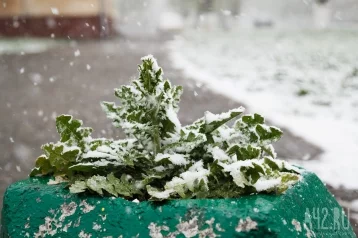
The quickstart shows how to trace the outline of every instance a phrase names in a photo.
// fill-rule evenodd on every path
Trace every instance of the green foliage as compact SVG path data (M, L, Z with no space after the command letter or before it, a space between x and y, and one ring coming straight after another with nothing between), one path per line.
M50 175L59 176L66 180L72 193L82 193L87 191L103 195L121 196L128 199L155 200L198 198L219 198L236 197L257 192L283 192L300 178L298 169L276 158L272 143L280 139L282 133L280 129L266 125L263 117L258 114L241 116L230 128L226 123L240 116L245 110L241 107L218 115L208 112L202 118L187 126L181 126L177 116L182 87L173 85L167 80L163 80L163 71L152 56L142 57L142 63L139 67L139 77L129 85L125 85L115 90L115 96L121 101L118 105L112 102L102 102L102 107L115 126L124 129L126 140L95 139L91 137L92 128L82 127L82 122L67 115L59 116L56 121L57 130L60 135L60 142L45 144L42 148L44 152L37 160L31 176Z

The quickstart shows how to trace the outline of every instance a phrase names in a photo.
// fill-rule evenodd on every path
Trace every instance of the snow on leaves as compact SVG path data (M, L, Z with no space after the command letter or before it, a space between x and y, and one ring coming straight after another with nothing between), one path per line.
M202 118L187 126L181 126L177 116L182 87L173 85L167 80L163 80L163 72L151 55L142 58L142 64L138 67L139 75L138 79L133 80L131 85L125 85L115 90L115 95L121 103L103 102L102 107L115 126L123 129L127 138L119 140L101 138L95 139L91 137L92 128L82 127L82 121L73 119L70 115L59 116L56 121L57 130L61 138L59 142L45 144L42 148L44 152L37 160L31 175L50 175L61 176L68 182L71 193L93 192L102 195L120 196L128 199L149 200L162 200L184 198L228 198L258 192L283 192L300 178L299 170L285 162L277 159L272 143L280 139L282 133L280 129L266 125L263 117L257 114L241 116L230 128L226 123L240 116L244 111L243 106L218 115L208 112Z

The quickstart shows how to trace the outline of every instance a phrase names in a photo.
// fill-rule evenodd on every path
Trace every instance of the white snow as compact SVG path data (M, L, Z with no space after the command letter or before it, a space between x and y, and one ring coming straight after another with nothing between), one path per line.
M167 199L170 195L170 194L174 192L174 190L172 189L167 189L163 191L157 191L155 192L153 191L149 193L153 196L154 196L159 199Z
M67 180L60 176L55 176L55 179L50 179L47 184L50 185L60 184L61 183L68 182Z
M167 182L165 186L166 190L164 191L170 191L164 195L168 195L168 196L174 191L176 187L180 187L184 185L190 190L194 190L194 182L198 182L202 180L204 181L205 185L209 182L208 181L207 176L209 175L210 171L206 169L203 168L203 163L202 161L198 161L189 168L189 170L180 174L180 178L178 177L174 177L171 181Z
M80 50L78 48L74 53L75 58L76 57L79 57L81 54Z
M172 163L176 165L184 165L188 163L184 156L185 155L178 154L174 154L169 157L169 158Z
M59 10L57 8L53 7L50 8L53 15L59 15Z
M357 200L353 200L350 204L350 207L353 211L358 212L358 199L355 199Z
M337 32L333 31L321 32L282 32L273 30L251 31L243 31L230 33L197 31L185 33L185 38L178 38L170 45L172 62L179 68L184 69L187 76L207 85L213 91L220 93L248 106L251 111L259 113L270 119L272 124L288 128L293 133L322 148L325 152L321 157L315 160L302 160L294 162L318 174L321 179L335 187L342 185L348 188L358 188L357 179L358 163L356 159L358 151L358 55L353 53L358 50L356 42L357 33L349 31Z
M117 156L102 152L96 151L89 151L81 156L83 157L81 158L107 158L115 160L118 158ZM97 165L104 166L110 162L106 160L101 160L104 162ZM95 161L96 164L100 162L101 161Z
M230 110L230 111L224 113L218 114L214 114L210 112L209 111L205 112L205 120L207 124L209 124L216 121L221 121L230 118L231 114L237 112L235 113L239 113L244 112L245 109L242 107L239 108Z
M28 76L35 86L42 83L43 82L43 78L41 74L37 73L30 73Z
M231 161L231 159L223 150L216 146L215 147L210 150L210 151L212 154L214 159L220 161Z
M153 56L153 55L150 54L150 55L145 56L140 59L143 60L151 60L153 63L152 67L155 72L156 72L160 69L162 68L160 66L159 68L157 61Z
M63 143L59 143L57 144L61 144L63 145L63 149L62 153L65 153L70 151L74 151L78 150L76 151L81 151L80 147L76 146L68 146Z
M281 184L281 178L271 179L267 180L267 179L260 178L255 184L255 189L259 192L264 191L277 186Z
M163 160L162 159L168 158L173 164L178 165L184 165L188 163L184 155L180 154L166 154L158 153L155 159L156 162Z
M52 40L44 39L33 38L33 39L26 38L22 38L16 39L12 38L10 39L3 38L1 39L0 40L0 54L18 54L23 55L43 52L55 45L62 44L61 42L56 42Z
M168 118L175 126L175 129L178 133L179 132L181 128L181 124L178 118L177 114L174 110L173 106L171 104L167 106L166 114Z
M206 169L203 168L203 163L202 161L198 161L189 168L189 170L181 174L180 175L180 176L185 182L188 187L188 188L192 190L194 187L194 183L197 179L197 181L203 180L206 185L208 181L207 176L209 175L210 171Z
M184 23L183 19L180 14L173 12L169 12L163 12L160 16L159 25L159 29L163 31L177 31L182 29L184 25Z

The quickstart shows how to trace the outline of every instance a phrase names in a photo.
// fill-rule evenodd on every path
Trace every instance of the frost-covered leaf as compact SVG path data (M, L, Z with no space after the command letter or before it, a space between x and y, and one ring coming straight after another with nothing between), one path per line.
M242 122L246 123L247 125L252 126L260 124L263 124L265 121L264 117L263 117L260 115L255 113L254 115L246 115L242 117Z
M239 108L231 110L227 112L220 114L214 114L210 112L207 111L205 114L205 123L204 132L206 133L210 133L224 124L243 113L245 109L243 107L239 107Z
M47 156L46 155L42 155L38 157L35 164L35 168L31 170L30 176L43 175L45 175L50 174L54 172L54 169L49 160Z
M207 139L206 135L197 131L185 127L180 131L180 135L173 139L173 141L168 140L166 141L170 141L169 143L164 145L161 150L163 154L164 153L174 152L179 153L189 153L194 149L200 145L207 141ZM199 128L196 129L199 130Z
M265 120L262 116L258 114L252 115L246 115L241 118L235 122L235 129L239 131L241 134L246 136L246 140L245 143L252 143L261 146L266 146L274 142L278 141L281 137L283 133L279 128L272 126L268 126L264 124Z
M129 197L133 197L133 195L137 194L141 194L140 190L138 189L136 184L133 181L131 182L127 175L123 174L122 175L120 179L115 177L113 173L112 173L107 176L107 178L108 182L114 186L114 191L121 196Z
M56 118L56 126L57 130L61 137L60 141L65 143L70 146L80 146L83 150L84 148L84 140L87 136L88 138L92 132L92 128L86 127L81 127L82 125L82 121L74 119L73 118L72 116L68 115L62 115Z
M148 194L151 196L151 200L160 200L158 201L169 199L171 195L171 194L175 192L173 189L166 189L163 191L161 191L158 189L149 185L147 185L146 187Z
M236 155L237 160L244 160L257 159L261 154L261 148L250 145L246 146L242 146L235 144L228 149L227 153L232 156L232 155Z
M156 155L155 162L159 162L165 160L163 159L167 159L169 161L174 165L184 165L188 164L188 161L185 155L176 153L170 154L162 154L160 153Z
M117 194L116 192L113 184L107 180L107 178L103 176L96 175L86 180L86 183L87 187L93 191L97 192L98 194L103 195L103 190L115 196L117 196Z
M45 156L40 157L38 160L39 167L46 175L46 170L48 170L49 166L52 168L52 172L56 174L67 174L69 166L71 166L76 160L80 153L80 149L76 146L68 147L61 143L49 143L42 146Z
M102 102L101 105L102 108L107 115L107 117L113 121L114 126L119 127L121 126L119 124L120 120L119 114L120 112L120 108L116 106L114 102Z
M263 146L261 147L264 152L273 158L276 158L277 156L276 152L275 151L273 146L271 145L273 144L268 144L270 145Z
M282 131L281 130L277 128L272 126L270 127L263 125L260 124L256 126L256 132L259 137L260 141L270 143L274 142L280 139L282 135Z
M73 193L80 193L85 192L88 188L85 181L75 181L74 184L72 184L69 188L70 192Z
M89 172L93 173L101 171L106 171L109 169L114 168L121 165L121 164L103 159L101 160L91 162L77 163L74 165L69 167L69 170L73 171L82 172Z

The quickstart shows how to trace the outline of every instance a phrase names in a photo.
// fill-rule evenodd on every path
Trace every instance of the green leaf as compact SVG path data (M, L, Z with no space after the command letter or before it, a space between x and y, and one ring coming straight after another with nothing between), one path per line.
M234 128L244 135L248 138L244 143L252 143L261 146L268 146L269 144L279 140L282 135L282 131L277 128L272 126L268 126L264 124L264 118L258 114L252 115L246 115L235 122Z
M269 143L275 142L276 141L280 139L282 135L282 131L279 129L275 127L270 127L259 124L259 125L256 126L256 131L261 141L266 141Z
M263 117L260 115L255 113L254 115L246 115L242 117L242 121L248 125L251 126L257 125L259 124L263 124L265 121L264 117Z
M123 165L118 163L105 160L100 160L99 161L80 163L78 163L69 167L69 170L73 171L82 172L86 172L97 173L106 171L109 169L117 167Z
M239 108L231 110L228 112L220 114L214 114L210 112L207 111L205 114L205 126L203 132L206 133L210 133L229 121L238 116L245 110L243 107L239 107Z
M61 143L57 144L50 143L43 145L42 148L50 165L53 169L54 174L66 174L68 171L69 166L71 166L76 160L80 153L80 149L77 147L66 147ZM43 171L44 169L45 171L48 166L47 162L45 163L44 164L45 161L42 157L41 161L44 163L41 163L43 167Z
M198 180L195 180L194 183L194 188L193 195L197 198L205 198L209 196L208 194L209 190L206 182L202 179Z
M83 140L88 137L89 137L92 132L92 128L86 127L81 127L82 125L82 121L74 119L73 118L72 116L68 115L62 115L56 118L56 126L57 130L61 137L60 141L65 143L70 146L75 146L77 145L84 149L84 142Z
M88 188L97 193L101 195L103 195L103 190L104 190L111 194L115 196L117 196L117 194L114 188L114 185L109 182L106 177L97 175L96 175L86 180L86 184Z
M167 189L163 191L161 191L158 189L149 185L147 185L146 188L147 191L150 196L150 200L155 200L160 201L165 200L169 198L171 194L175 192L173 189Z
M80 193L85 192L88 188L85 181L75 181L75 183L70 186L69 189L71 193Z
M177 153L188 153L193 150L206 141L207 141L207 138L205 134L199 133L192 130L186 127L181 130L181 134L180 135L179 140L174 140L174 142L168 144L162 147L160 152L163 153L167 153L171 151L173 151Z
M135 184L130 182L126 177L128 176L124 174L123 174L120 179L116 178L113 173L112 173L107 176L107 178L108 182L114 186L114 191L120 195L122 196L129 197L133 197L134 194L141 194L141 192L137 189Z
M121 108L117 107L114 102L102 102L101 105L102 108L106 114L109 119L113 120L113 123L115 127L120 127L119 123L120 121L119 113L121 112Z
M54 169L49 160L47 156L46 155L42 155L36 159L35 168L31 171L30 176L43 175L45 175L50 174L54 172Z
M273 158L276 158L276 154L274 148L270 143L269 145L263 146L261 147L264 152Z
M255 163L252 163L253 167L243 167L241 170L245 175L248 179L248 180L251 184L255 184L257 180L262 176L260 175L265 175L265 173L262 167L259 165Z
M270 169L274 171L279 171L280 169L278 165L277 166L276 162L271 159L267 157L265 157L264 160L265 164L267 164Z
M261 148L259 147L255 147L251 145L249 145L245 147L243 147L239 145L233 145L233 146L229 148L227 152L229 155L233 155L235 154L237 158L237 160L246 160L257 159L261 154Z

